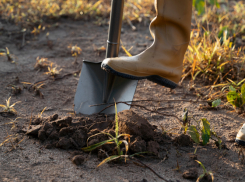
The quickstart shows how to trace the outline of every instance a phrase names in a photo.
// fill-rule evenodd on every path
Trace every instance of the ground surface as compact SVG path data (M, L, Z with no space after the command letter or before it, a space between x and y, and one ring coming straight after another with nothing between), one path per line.
M72 74L55 81L51 79L47 80L41 91L44 96L43 99L24 88L22 82L29 82L33 83L47 78L43 71L33 70L37 57L44 57L53 62L61 69L61 76L81 69L83 59L93 61L102 61L106 52L95 51L95 47L106 46L107 32L108 26L99 27L90 22L74 21L67 19L61 19L58 24L50 22L51 27L36 36L27 34L22 48L22 41L23 35L16 26L2 21L0 48L8 47L11 53L15 55L17 64L10 63L6 57L0 57L0 73L1 77L0 88L0 103L5 105L5 100L11 96L11 103L22 101L15 106L19 116L17 127L11 131L11 125L5 125L16 117L0 115L0 144L9 135L18 133L19 140L25 138L18 148L9 152L12 147L9 143L0 148L0 181L105 181L109 182L120 181L156 181L163 181L147 169L130 163L126 164L106 164L96 169L100 161L95 155L84 154L88 160L78 167L71 162L71 154L75 149L65 150L56 148L45 149L44 143L32 137L27 136L20 132L23 126L28 126L31 116L36 116L46 107L43 117L57 114L61 117L70 116L73 109L73 101L77 83L79 78ZM188 108L190 114L199 119L204 117L208 119L212 127L222 139L228 149L219 150L213 142L205 146L198 146L197 153L197 159L203 163L206 168L214 173L215 181L245 181L244 167L242 157L238 155L239 148L234 142L236 133L244 122L244 118L228 112L226 108L221 106L216 110L200 109L199 103L181 101L173 102L149 102L140 103L150 109L155 109L159 112L174 114L180 118L184 108ZM139 159L163 176L174 181L190 181L181 177L184 171L191 168L197 168L199 175L203 172L201 168L189 155L194 152L195 147L183 147L174 145L171 141L160 145L159 158L151 156ZM166 99L185 100L197 100L192 92L187 89L187 81L183 83L183 87L172 91L143 79L138 84L134 100L162 100ZM134 55L140 52L150 45L152 41L147 27L138 24L137 31L133 31L127 25L123 25L122 40L127 49L134 46L130 52ZM160 124L166 130L178 128L172 131L172 140L183 132L176 118L168 117L148 111L138 107L132 107L132 111L145 118L153 125L157 125L160 132L161 130ZM74 60L68 48L69 44L81 47L82 51L78 58L78 64L73 64ZM22 92L17 95L12 95L10 84L22 87ZM49 44L46 38L46 32L49 32ZM175 170L179 162L180 170ZM122 49L119 55L124 55Z

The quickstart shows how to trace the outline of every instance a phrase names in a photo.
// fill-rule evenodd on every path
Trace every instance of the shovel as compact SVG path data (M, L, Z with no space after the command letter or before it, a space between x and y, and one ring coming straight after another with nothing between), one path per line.
M136 80L132 80L116 76L101 69L101 62L97 63L89 62L91 61L84 60L74 100L74 110L76 114L80 114L79 113L88 115L98 113L100 112L106 114L115 114L115 107L107 107L115 102L132 102L137 85L138 81ZM111 5L110 21L106 53L106 58L114 57L118 57L120 42L120 38L123 12L124 0L112 0ZM117 106L117 111L127 110L131 107L123 103L119 103Z

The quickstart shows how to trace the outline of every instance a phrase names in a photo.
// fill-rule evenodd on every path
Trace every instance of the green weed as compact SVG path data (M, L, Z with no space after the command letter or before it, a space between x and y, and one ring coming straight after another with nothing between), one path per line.
M210 139L213 139L218 145L219 149L223 148L222 147L221 145L222 141L221 140L215 132L210 128L210 124L206 118L203 118L199 120L196 120L194 117L190 117L190 119L193 118L196 123L196 125L193 125L189 126L187 130L192 139L197 145L201 144L202 145L206 145L208 144ZM195 155L197 149L197 147L194 152ZM213 136L213 138L210 137Z
M241 91L240 91L237 89L236 89L232 86L229 87L229 92L227 94L227 101L236 109L238 108L242 110L242 111L244 110L245 98L245 85L244 83L241 87Z
M101 165L113 160L125 158L125 162L127 157L128 158L129 158L139 154L139 153L131 155L127 155L127 154L129 147L130 139L130 135L128 134L119 134L118 118L117 113L117 107L115 103L115 137L110 134L111 133L106 133L102 132L91 136L88 138L88 140L93 137L98 135L103 134L108 135L110 139L106 140L90 146L82 148L83 151L88 152L94 150L99 147L106 144L112 144L116 145L117 153L117 155L110 156L103 160L97 167L101 166ZM125 146L125 153L124 155L123 151L120 146L123 143ZM119 139L122 137L126 137L128 139L126 140Z
M203 174L201 174L198 178L196 182L199 182L201 180L199 179L206 178L210 178L207 176L210 176L212 181L214 180L214 177L212 171L207 171L205 167L204 166L200 161L196 160L196 162L197 162L202 166L203 170Z

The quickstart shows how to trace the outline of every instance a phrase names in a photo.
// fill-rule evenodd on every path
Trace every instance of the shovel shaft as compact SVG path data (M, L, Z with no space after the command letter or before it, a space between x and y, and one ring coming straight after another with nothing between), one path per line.
M120 41L121 29L122 25L122 21L124 4L124 0L112 0L111 7L110 20L108 36L107 45L106 58L117 57L118 57Z
M106 58L117 57L118 57L120 43L120 39L122 23L123 12L124 4L124 0L112 0L111 5L110 21L109 28L106 53ZM112 89L116 76L110 73L105 73L104 85L103 96L103 102L106 103L107 103L110 97Z

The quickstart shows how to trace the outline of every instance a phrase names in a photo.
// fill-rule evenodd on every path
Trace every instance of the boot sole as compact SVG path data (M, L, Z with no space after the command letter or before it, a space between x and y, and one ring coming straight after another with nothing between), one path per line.
M241 140L235 139L235 142L239 145L245 146L245 141Z
M173 89L177 87L178 85L175 83L167 79L161 77L157 75L153 75L144 77L139 77L126 74L118 72L113 69L109 66L102 63L101 67L102 67L103 71L104 69L105 71L121 77L130 79L137 80L147 79L153 82L169 88Z

